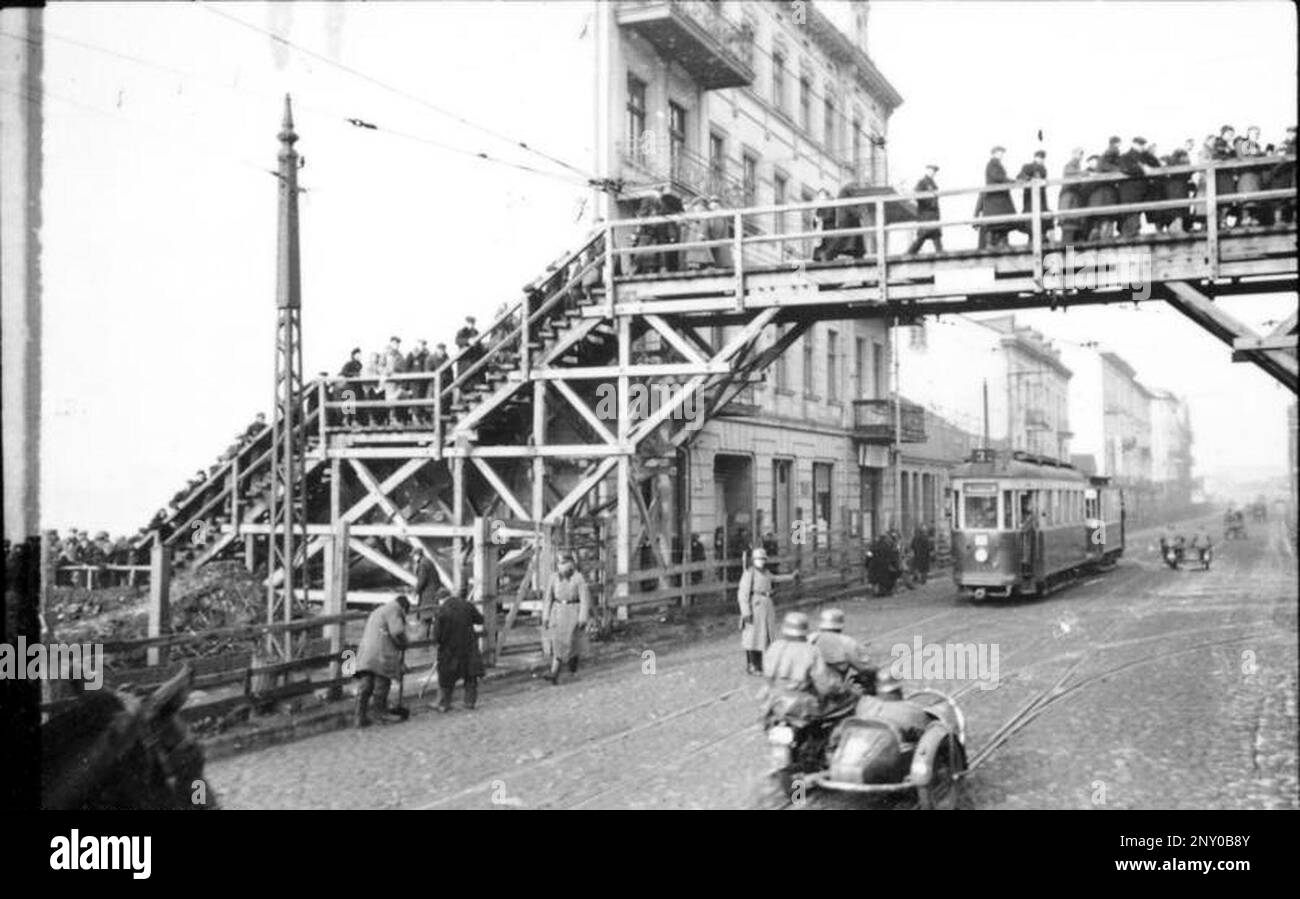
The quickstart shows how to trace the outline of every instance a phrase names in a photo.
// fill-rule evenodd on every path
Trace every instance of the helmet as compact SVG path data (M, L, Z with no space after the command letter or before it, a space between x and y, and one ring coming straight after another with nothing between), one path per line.
M807 637L809 630L809 620L807 614L800 612L788 612L784 618L782 626L782 634L786 637L803 639Z
M839 632L843 630L845 623L845 616L843 610L833 608L831 609L826 609L821 612L819 623L819 630Z
M767 553L765 549L761 547L759 547L752 550L751 555L751 560L756 560L760 559L767 560Z
M878 672L875 685L876 693L879 697L892 694L901 699L902 685L888 670L883 669Z

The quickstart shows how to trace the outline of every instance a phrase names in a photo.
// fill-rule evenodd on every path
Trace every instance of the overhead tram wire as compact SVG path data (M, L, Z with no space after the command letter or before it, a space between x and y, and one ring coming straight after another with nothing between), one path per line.
M590 180L579 180L578 176L548 171L497 157L486 152L456 146L395 129L381 126L355 116L346 116L335 110L329 110L294 99L294 113L306 113L366 130L370 130L425 144L442 150L585 187L592 186ZM277 101L282 99L279 94L259 89L232 85L214 77L179 69L101 46L45 31L44 36L90 51L105 54L144 67L164 72L183 79L194 79L234 93ZM34 45L39 42L34 39L1 31L0 36L21 40ZM105 115L118 115L87 106L90 111ZM71 103L77 102L51 95L51 97ZM121 116L123 121L134 122L129 117ZM275 175L269 168L256 167Z
M588 183L595 183L600 180L592 173L532 146L525 141L509 136L487 126L481 125L415 94L381 80L311 49L299 45L273 32L218 9L202 0L198 4L207 11L265 36L287 47L392 93L423 106L438 114L545 159L580 176Z

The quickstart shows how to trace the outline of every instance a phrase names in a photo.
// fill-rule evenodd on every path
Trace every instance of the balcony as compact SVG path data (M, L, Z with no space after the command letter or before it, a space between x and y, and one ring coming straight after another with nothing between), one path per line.
M715 4L702 0L623 0L618 6L616 20L620 27L629 28L651 43L663 58L680 63L705 90L739 87L751 84L755 76L752 61L753 37L747 30L723 17Z
M627 196L632 197L670 191L682 197L718 195L727 206L739 205L745 192L740 181L715 171L703 157L681 146L674 146L667 139L654 140L648 131L641 141L617 141L616 148L624 180L628 182Z
M887 399L870 399L853 401L854 415L853 429L858 440L869 443L893 443L895 433L895 416L894 401ZM924 407L903 400L900 404L900 423L899 434L901 443L918 443L927 441Z

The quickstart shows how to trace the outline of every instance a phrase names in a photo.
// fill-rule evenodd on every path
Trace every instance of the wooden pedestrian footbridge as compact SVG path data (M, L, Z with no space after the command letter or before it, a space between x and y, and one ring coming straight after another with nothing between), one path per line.
M151 533L154 605L166 603L166 572L171 564L195 566L240 553L251 569L267 563L272 499L297 503L271 475L275 435L297 446L301 520L293 553L294 617L314 611L338 619L352 602L413 587L415 550L429 551L445 585L467 585L488 614L484 646L490 659L558 547L575 549L605 608L620 610L727 594L729 565L701 561L657 537L654 482L676 476L675 463L702 423L720 415L817 321L872 318L908 325L935 314L1165 301L1224 341L1235 360L1253 362L1293 390L1297 388L1296 315L1260 335L1218 306L1218 297L1297 291L1294 157L1271 157L1160 169L1148 179L1185 178L1205 188L1193 197L1045 212L1042 199L1075 182L1058 179L915 193L878 192L813 203L741 208L606 222L578 247L558 258L462 353L433 372L354 378L323 376L302 384L290 428L278 420L175 501ZM1065 221L1178 211L1185 228L1065 246L1054 238ZM787 563L844 577L860 569L860 535L838 532ZM1251 168L1292 174L1260 191L1218 193L1231 172ZM1029 203L1014 214L978 218L970 214L981 194L1001 190ZM945 252L904 253L917 228L942 230ZM976 247L976 226L1013 228L1012 244L991 250ZM648 412L634 407L637 390L664 387L666 400ZM939 220L916 222L916 202L937 198L944 213ZM654 243L645 237L672 231L725 237ZM706 251L713 264L685 266L691 249ZM1236 225L1245 208L1270 224ZM685 423L677 412L688 402L698 411ZM167 632L161 618L150 631L157 641ZM330 652L336 664L342 637L336 634ZM278 612L266 626L287 628ZM1088 185L1123 175L1087 177Z

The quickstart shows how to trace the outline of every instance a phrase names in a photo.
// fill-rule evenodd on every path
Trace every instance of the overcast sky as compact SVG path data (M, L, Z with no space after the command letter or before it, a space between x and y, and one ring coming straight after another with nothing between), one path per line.
M590 227L589 191L567 170L435 111L434 106L587 170L592 159L592 3L221 3L219 11L275 32L425 103L293 51L198 4L53 4L46 10L42 520L46 527L134 530L272 400L276 185L273 176L282 94L293 93L303 156L302 244L305 362L308 373L337 369L353 344L376 350L390 335L448 341L467 312L486 319ZM945 188L979 183L990 144L1004 143L1015 168L1032 154L1041 128L1054 175L1073 144L1099 150L1108 135L1141 133L1167 147L1227 123L1260 125L1271 140L1294 120L1296 73L1295 12L1290 3L877 4L871 12L871 53L905 99L890 125L891 181L912 182L925 162L936 161ZM1172 311L1150 304L1140 308L1021 314L1051 337L1102 341L1130 359L1147 383L1186 394L1192 404L1198 468L1284 469L1286 394L1259 370L1230 363L1227 348ZM1295 297L1225 300L1226 308L1256 326L1288 315ZM449 152L432 141L547 170L553 178ZM349 116L376 123L387 131L362 130L344 122ZM836 21L847 22L845 5L822 4Z

